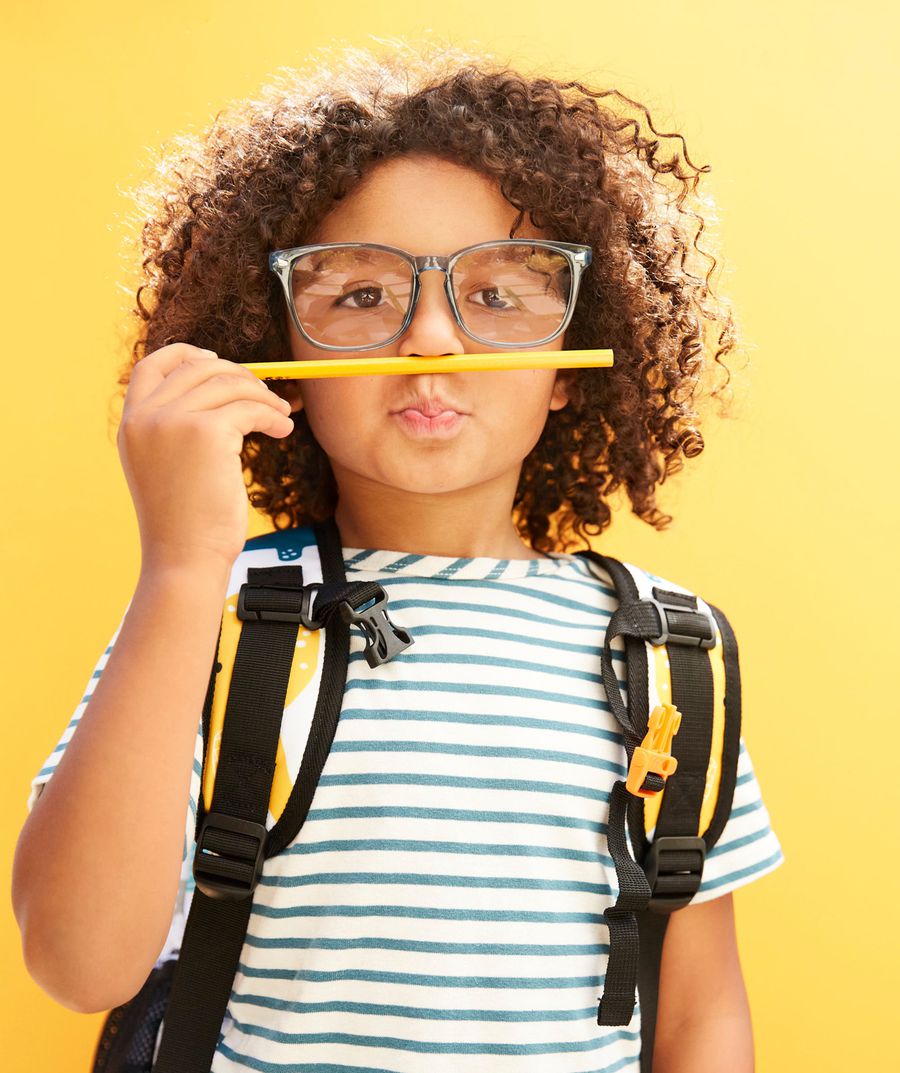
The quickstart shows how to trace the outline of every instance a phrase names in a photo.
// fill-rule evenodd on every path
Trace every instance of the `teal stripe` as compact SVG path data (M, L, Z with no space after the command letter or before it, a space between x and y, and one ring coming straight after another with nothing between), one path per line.
M227 1045L221 1038L216 1052L221 1054L230 1060L260 1073L397 1073L397 1071L355 1063L351 1066L319 1063L275 1063L242 1054ZM618 1073L627 1066L634 1068L639 1060L635 1057L624 1057L591 1073Z
M587 1040L568 1041L528 1044L501 1044L482 1042L423 1041L394 1037L386 1037L336 1032L304 1033L285 1033L235 1020L234 1027L243 1034L267 1039L284 1044L330 1044L378 1047L422 1053L446 1054L534 1055L594 1051L622 1040L638 1040L641 1031L620 1030ZM596 1019L596 1009L592 1009L591 1017Z
M240 1004L298 1014L339 1013L400 1017L425 1020L492 1022L546 1022L583 1020L596 1017L597 1005L572 1009L530 1010L511 1010L419 1007L403 1005L336 1000L313 1002L302 1002L278 999L261 995L244 995L234 994L230 1006Z
M397 1073L397 1071L355 1063L351 1066L319 1063L275 1063L241 1054L220 1040L216 1053L221 1053L232 1061L261 1073ZM624 1057L610 1064L591 1071L591 1073L619 1073L627 1066L636 1069L636 1063L640 1060L635 1057Z
M383 785L412 785L488 789L557 794L580 797L607 802L611 792L597 788L540 781L410 773L355 773L344 775L322 774L318 786Z
M425 556L413 553L402 557L389 564L384 568L385 572L395 572L411 566L423 560ZM471 560L462 558L457 560L452 566L463 565Z
M439 820L456 820L468 822L512 823L542 825L566 828L577 828L605 834L607 825L594 821L577 817L526 813L494 812L474 810L401 806L348 806L332 808L313 809L308 812L307 820L329 820L336 819L388 817Z
M495 746L483 746L423 741L365 740L361 741L334 741L331 752L395 752L430 753L448 755L489 757L507 759L527 759L549 762L567 763L592 767L611 772L624 779L627 769L621 764L588 754L560 752L561 751Z
M524 644L537 646L544 650L549 648L560 657L567 653L590 655L597 654L599 650L597 644L580 644L559 640L555 635L549 638L531 637L521 634L474 627L458 627L440 624L421 624L415 626L414 631L416 637L428 635L447 636L457 636L469 639L511 642L518 645ZM625 663L625 653L613 648L612 653L614 661Z
M415 654L410 652L403 655L404 663L443 667L456 664L467 667L482 666L502 668L512 671L522 671L534 674L556 675L566 679L578 679L598 686L602 681L601 675L579 670L567 665L562 661L557 664L555 658L550 657L537 662L496 656L440 652L431 654ZM367 661L363 650L350 655L349 660L350 664ZM628 684L623 681L620 685Z
M785 860L780 849L763 861L756 862L742 869L731 872L716 879L702 883L699 892L712 890L734 881L743 879L769 869Z
M390 600L388 609L391 614L408 609L449 611L462 617L485 614L485 604L431 600L413 600ZM509 607L495 607L491 604L491 615L507 618L534 625L545 625L552 631L559 630L564 621L559 617L546 617L521 609ZM601 624L596 621L583 623L564 620L565 629L577 631L589 631L595 634L603 634L606 623ZM610 619L612 613L595 608L588 609L597 618Z
M422 873L334 872L304 873L294 876L275 875L270 877L264 872L260 879L260 886L279 887L356 884L413 885L493 889L520 889L574 891L600 895L612 895L614 889L606 884L592 884L587 882L543 879L520 876L508 877L468 876Z
M314 917L367 918L390 918L459 921L478 921L551 924L570 923L604 924L606 918L601 914L582 912L547 912L520 910L458 909L395 905L352 905L344 904L310 905L280 907L253 904L252 916L277 920Z
M273 1063L241 1054L228 1046L220 1039L216 1052L239 1064L263 1073L397 1073L397 1071L378 1067L365 1066L355 1063L351 1066L331 1063Z
M450 564L434 576L440 578L450 578L464 568L472 560L468 558L460 558ZM493 569L488 576L503 568L503 561L501 560Z
M365 569L364 565L360 566L359 564L365 564L366 560L370 559L373 555L376 549L366 549L356 555L344 560L345 565L345 569L352 569L356 567L360 569ZM315 542L314 536L312 541Z
M621 732L592 725L585 725L555 720L502 715L480 714L475 715L453 711L379 708L343 708L339 716L342 722L353 720L368 720L376 723L397 720L435 722L484 726L496 726L555 731L565 733L579 734L613 742L621 747L623 740ZM611 710L608 703L600 701L598 706L605 710Z
M771 833L771 828L768 823L764 827L744 836L734 839L726 843L717 843L709 852L706 856L707 860L750 844L763 838L768 837Z
M391 680L380 677L367 678L354 678L347 681L345 689L357 688L370 691L430 693L437 692L466 694L470 696L495 696L518 699L526 698L538 700L552 704L569 704L596 710L610 710L608 703L593 693L583 697L558 691L519 688L485 683L457 682L435 682ZM625 683L620 682L620 687L625 689Z
M757 800L746 805L733 809L729 818L734 819L738 818L762 807L762 799L757 799Z
M36 778L46 774L50 774L55 770L62 755L71 740L71 735L67 741L58 743L51 753L47 758L47 761L37 774ZM69 723L60 736L60 738L64 737L70 728L76 728L80 720L80 715L71 719Z
M483 611L485 606L490 606L493 613L498 593L508 593L521 600L537 600L560 609L559 618L572 612L597 615L610 619L617 603L616 593L597 578L589 587L594 600L586 603L521 583L521 579L502 580L488 575L482 578L448 578L438 574L427 577L409 576L395 576L385 581L385 588L388 593L390 607L399 606L405 601L395 600L393 594L403 586L412 586L424 589L433 584L443 588L442 583L450 582L453 593L460 593L461 583L466 586L466 594L484 589L491 600L482 602L476 594L471 602L460 601L452 605L466 609ZM614 605L612 609L597 606L596 597L598 589ZM415 601L421 605L427 605L426 600Z
M335 839L293 844L283 851L283 855L302 855L326 852L390 851L451 853L496 856L517 856L554 858L599 863L613 867L612 857L592 851L573 850L561 847L509 844L499 844L403 839Z
M294 981L299 980L309 983L351 981L445 988L477 989L548 990L595 987L602 987L605 981L605 974L576 977L535 977L453 976L357 969L348 969L329 971L290 969L261 969L239 962L238 971L247 978L257 978Z
M547 956L558 957L608 954L610 945L597 943L585 944L520 944L498 943L463 943L394 939L382 937L357 937L349 939L334 939L322 937L302 937L268 938L256 935L247 930L246 943L250 946L262 949L309 949L352 950L375 949L422 953L504 956Z
M85 688L86 690L79 704L79 707L89 701L96 689L96 685L103 672L105 665L104 667L93 671ZM112 646L103 653L107 656L112 650Z

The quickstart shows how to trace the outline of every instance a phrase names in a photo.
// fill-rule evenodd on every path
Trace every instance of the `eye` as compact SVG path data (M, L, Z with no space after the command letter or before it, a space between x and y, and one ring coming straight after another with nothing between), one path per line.
M513 305L501 297L500 288L496 286L482 287L471 293L468 300L474 304L490 309L501 311L512 309ZM487 296L484 301L476 301L474 296Z
M378 284L365 284L343 295L334 301L335 306L342 306L349 302L354 302L355 308L362 309L375 308L381 301L383 290Z

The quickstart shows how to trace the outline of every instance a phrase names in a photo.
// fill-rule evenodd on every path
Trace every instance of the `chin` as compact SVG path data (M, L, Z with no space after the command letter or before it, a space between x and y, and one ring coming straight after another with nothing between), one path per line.
M471 485L473 481L464 477L462 467L458 476L453 473L454 467L448 466L446 459L442 458L435 453L430 457L424 456L404 464L398 458L394 465L376 475L367 475L373 480L394 490L409 494L438 494L459 491Z

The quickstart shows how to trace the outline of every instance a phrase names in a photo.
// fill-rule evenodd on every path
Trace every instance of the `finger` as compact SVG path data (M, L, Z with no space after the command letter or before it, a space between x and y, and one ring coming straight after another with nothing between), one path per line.
M288 414L269 405L248 399L236 399L214 408L207 412L221 411L223 416L227 418L233 428L243 437L253 432L260 432L279 437L289 434L293 429L293 421Z
M229 375L232 380L238 380L254 386L261 385L265 388L261 381L239 363L216 357L213 352L199 351L195 354L189 355L179 363L145 395L139 399L141 405L162 406L182 396L194 386L208 379Z
M208 384L214 385L221 396L223 388L229 393L227 397L251 396L281 403L280 399L259 379L236 363L218 359L211 361L199 359L186 362L175 369L145 400L144 406L160 407L182 399Z
M215 352L179 342L164 346L140 359L131 370L126 398L126 406L136 406L142 403L177 367L185 362L200 357L217 358Z
M229 402L245 400L255 400L271 407L280 413L290 413L289 403L275 394L250 373L248 382L244 377L225 372L214 374L203 379L186 390L178 391L175 395L181 407L189 411L216 409ZM162 386L147 399L146 406L157 405L157 397L163 390ZM170 379L177 374L173 373Z

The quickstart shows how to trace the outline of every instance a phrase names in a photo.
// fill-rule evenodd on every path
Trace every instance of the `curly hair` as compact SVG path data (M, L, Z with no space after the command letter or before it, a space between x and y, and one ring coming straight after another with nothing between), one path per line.
M611 523L610 496L623 486L636 516L659 530L673 521L656 507L656 487L704 449L698 418L706 371L717 365L731 376L722 359L738 341L731 305L711 288L716 259L697 242L712 214L712 199L697 192L699 176L710 169L692 164L682 135L657 132L646 107L614 89L598 90L542 72L527 74L486 53L445 44L422 48L395 41L379 55L363 48L323 49L308 69L279 68L257 95L220 111L205 134L178 136L173 150L162 154L153 176L131 192L141 211L142 276L131 313L138 321L137 337L117 383L124 388L139 358L172 342L188 342L236 362L283 360L290 350L283 295L266 262L269 250L304 244L328 211L378 162L415 151L447 158L492 178L517 213L510 238L526 216L560 240L590 244L594 252L565 341L568 348L612 348L615 365L572 372L569 404L549 414L539 441L522 463L512 516L520 536L539 552L587 544ZM269 516L276 529L309 524L333 515L338 493L331 466L301 409L290 434L280 439L252 432L241 450L251 504ZM664 155L662 139L675 140L674 154ZM626 113L635 108L650 129Z

